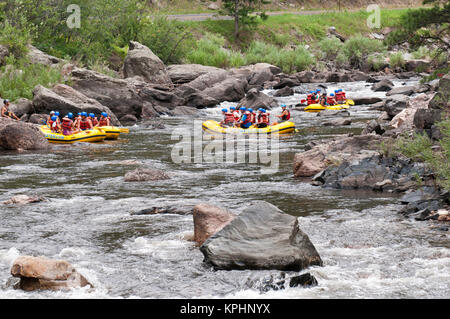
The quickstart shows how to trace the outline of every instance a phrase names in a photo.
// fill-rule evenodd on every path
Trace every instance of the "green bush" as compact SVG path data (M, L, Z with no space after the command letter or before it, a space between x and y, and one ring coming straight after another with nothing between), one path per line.
M347 58L350 64L355 67L361 67L367 60L370 55L376 53L383 53L387 50L383 43L377 40L371 39L361 36L356 36L350 38L345 42L343 47L343 51Z
M318 49L319 49L321 53L323 53L325 59L330 60L335 60L337 56L341 51L343 47L343 43L337 38L333 36L333 37L329 38L325 38L318 42Z
M294 49L282 48L276 47L276 46L259 41L254 41L245 54L246 60L246 64L253 64L263 62L275 65L281 68L286 73L298 72L310 68L316 61L314 56L307 50L303 46L299 46Z
M392 53L389 58L391 68L404 68L405 64L405 60L402 52L395 52L397 53Z
M166 64L171 64L182 63L183 59L196 47L194 38L189 28L186 28L185 25L177 21L168 19L164 16L158 16L152 18L143 20L143 24L141 32L137 37L137 41L147 46Z
M31 64L25 59L16 60L12 55L6 60L7 64L0 69L0 91L3 97L7 98L12 101L22 98L33 99L32 92L36 85L41 85L48 87L58 83L63 83L63 79L60 68L37 64Z
M427 135L418 134L416 133L412 139L408 137L401 137L397 139L393 145L392 154L402 154L412 159L425 162L433 171L438 184L443 188L450 191L450 119L447 119L437 124L441 132L442 136L441 140L439 142L441 150L435 151L432 150L433 143Z
M26 55L27 52L29 51L28 46L31 42L31 38L32 38L30 29L27 28L19 29L11 25L9 21L7 20L0 24L0 44L6 46L11 54L18 59Z
M379 54L375 53L377 54L372 54L368 56L367 60L368 64L372 70L377 71L379 71L383 69L386 64L385 60L385 56L383 54Z

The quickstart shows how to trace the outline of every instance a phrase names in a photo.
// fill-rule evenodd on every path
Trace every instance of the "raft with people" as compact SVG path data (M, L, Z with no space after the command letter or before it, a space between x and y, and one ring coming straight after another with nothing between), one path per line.
M282 104L282 114L276 116L280 118L280 122L270 123L270 113L263 108L258 109L256 113L250 108L241 107L238 112L235 107L230 107L230 112L226 109L221 109L224 117L223 121L219 122L212 120L208 120L202 123L203 130L210 133L229 134L284 134L296 132L295 125L293 122L289 121L291 116L289 111L286 106L287 105Z
M61 144L71 144L77 142L88 142L90 143L101 142L105 140L117 140L121 133L129 133L129 130L125 128L119 128L111 125L111 121L106 112L102 112L99 121L95 116L95 114L91 113L89 115L85 112L78 113L78 117L74 118L73 114L69 113L61 120L57 111L51 111L49 117L45 125L41 126L40 128L49 142Z
M307 102L307 107L303 110L306 112L320 112L324 110L339 110L348 109L349 107L354 105L354 101L347 98L345 92L341 89L335 90L334 93L329 94L328 96L326 92L321 94L321 89L317 89L309 92L306 100L302 100L302 102Z

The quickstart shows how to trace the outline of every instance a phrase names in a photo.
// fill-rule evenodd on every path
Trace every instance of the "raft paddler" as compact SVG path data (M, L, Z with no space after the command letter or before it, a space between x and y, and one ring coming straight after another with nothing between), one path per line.
M291 119L291 115L285 104L283 104L281 105L282 109L282 113L280 115L276 115L277 117L281 119L281 122L279 123L285 122Z
M332 106L337 104L336 100L335 99L335 95L334 93L330 93L330 96L328 96L327 101L328 104Z
M232 106L230 108L231 113L232 113L234 118L234 122L238 122L240 120L241 116L241 115L237 109L236 111L236 107Z
M6 98L3 102L3 105L1 109L1 117L10 118L20 121L20 120L13 111L9 111L10 101L7 99Z
M61 131L61 125L59 124L58 117L55 115L53 115L50 119L47 124L52 132L56 133L60 133Z
M241 120L240 118L239 124L238 122L239 127L246 129L250 127L252 125L251 120L251 114L247 110L245 107L241 107L240 110L242 113Z
M220 123L220 125L225 126L233 126L235 122L234 117L232 113L228 112L228 109L224 108L223 110L222 108L222 113L224 117L224 118Z
M89 130L93 128L92 122L91 121L88 116L86 112L82 112L81 114L81 118L79 122L78 121L78 125L77 129L81 130L82 131Z
M99 122L94 113L90 113L89 115L89 119L91 120L93 126L97 126Z
M109 118L107 113L106 112L102 112L99 120L97 125L96 126L102 127L106 126L110 126L111 123L110 118Z
M61 122L62 134L65 135L70 135L74 134L74 126L73 115L72 113L68 113L62 120Z
M257 118L257 122L256 126L259 128L264 128L270 125L270 122L269 115L265 109L261 108L259 109L258 110Z

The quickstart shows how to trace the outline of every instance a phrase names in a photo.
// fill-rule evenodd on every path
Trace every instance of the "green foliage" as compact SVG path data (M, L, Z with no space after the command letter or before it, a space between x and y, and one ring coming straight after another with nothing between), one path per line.
M450 1L424 1L435 5L431 8L410 9L401 16L398 30L391 32L385 42L390 45L406 42L410 43L414 47L419 47L425 44L432 44L437 46L446 51L450 50L450 44L448 40L450 35L450 29L449 25L450 17Z
M275 65L281 68L286 73L290 73L302 71L312 66L315 62L315 57L302 46L298 46L294 49L284 48L281 49L273 45L258 41L254 41L250 46L245 55L247 64L251 64L263 62Z
M392 53L389 58L391 68L404 68L405 64L405 60L402 52L395 52L397 53Z
M349 38L344 44L343 49L344 54L346 55L350 64L355 67L361 67L371 54L376 53L382 53L386 51L386 48L383 43L377 40L371 39L359 35L354 37Z
M63 83L63 80L60 68L47 66L39 64L31 64L25 59L16 60L15 56L11 56L6 60L7 64L0 69L0 91L2 95L13 101L23 97L24 98L32 99L32 92L35 86L39 84L48 87L58 83Z
M262 0L222 0L222 9L220 12L221 14L228 15L234 17L235 23L234 28L234 32L235 38L238 38L240 30L239 31L240 26L249 27L255 27L258 21L258 16L265 21L268 17L264 12L256 14L251 14L260 9L263 4L268 4L270 1Z
M367 59L368 64L371 69L375 71L379 71L383 69L386 64L384 54L376 53L372 54L370 54Z
M341 51L343 47L343 43L337 38L333 36L333 37L329 38L325 38L318 42L318 49L324 54L324 58L328 60L334 60Z
M152 18L144 20L141 33L137 36L137 41L147 46L166 64L181 63L182 61L195 46L195 41L190 28L186 28L184 24L174 20L169 20L164 16L157 16Z
M25 28L19 29L10 24L9 20L4 20L0 25L0 44L6 46L11 54L15 57L18 58L24 57L29 50L27 46L31 43L31 31L29 28Z
M450 119L447 119L437 124L443 137L439 140L440 150L433 151L432 146L434 145L427 135L418 134L416 133L412 139L407 137L401 137L397 139L391 149L388 153L394 154L402 154L412 159L425 162L433 171L438 184L443 188L450 191Z

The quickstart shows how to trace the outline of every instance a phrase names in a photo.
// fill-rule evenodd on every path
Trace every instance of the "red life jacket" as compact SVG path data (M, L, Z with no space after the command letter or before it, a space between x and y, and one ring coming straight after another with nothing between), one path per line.
M85 130L90 129L89 121L87 118L83 121L81 118L80 123L80 128L81 130Z
M259 123L265 123L269 124L269 115L266 113L262 113L259 115L258 122Z
M109 117L105 118L107 117L102 117L99 122L99 127L108 126L108 118L110 121L110 118Z
M313 104L312 99L312 94L308 94L307 97L307 104L309 105Z
M92 125L94 126L98 124L99 122L97 118L95 117L93 118L91 118Z
M247 123L251 122L251 117L252 117L250 112L248 111L247 110L244 114L246 115L246 118L244 122L243 120L243 124L247 124Z
M239 120L241 116L238 111L234 111L232 114L234 118L235 121L239 121Z
M48 122L48 126L49 126L51 131L54 132L58 131L57 130L56 125L54 125L58 122L56 121L49 120Z
M72 128L73 121L70 119L66 117L64 119L63 117L62 123L61 125L63 130L65 130L70 131Z
M335 99L333 97L329 96L327 98L327 103L330 105L335 105L336 103Z
M345 99L343 93L344 92L340 92L336 93L336 100L339 101L344 101Z
M256 123L256 114L255 113L251 113L251 121L253 124Z
M232 113L227 112L226 114L225 112L225 117L224 122L227 123L232 123L236 120L235 119Z
M287 115L283 115L282 120L284 121L288 121L289 120L291 116L289 110L286 109L286 111L289 113Z

